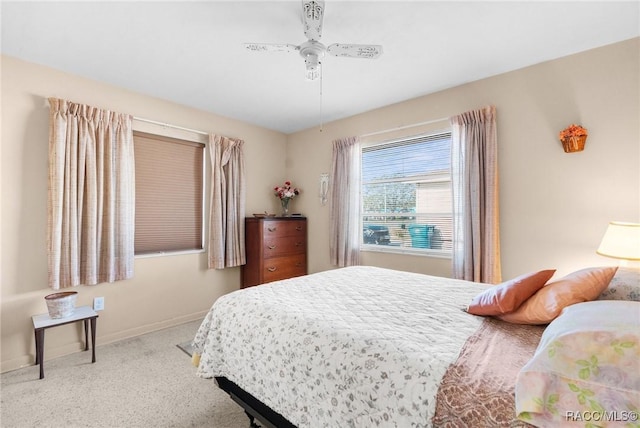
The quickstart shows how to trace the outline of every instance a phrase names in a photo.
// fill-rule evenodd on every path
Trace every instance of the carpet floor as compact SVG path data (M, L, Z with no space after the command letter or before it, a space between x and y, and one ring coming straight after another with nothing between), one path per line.
M218 388L214 380L198 378L190 359L178 345L193 339L200 321L189 323L106 345L96 346L96 363L92 364L90 352L80 352L47 361L45 349L45 378L40 381L38 365L0 374L0 424L3 428L50 427L107 427L111 428L186 427L248 428L249 421L243 410Z

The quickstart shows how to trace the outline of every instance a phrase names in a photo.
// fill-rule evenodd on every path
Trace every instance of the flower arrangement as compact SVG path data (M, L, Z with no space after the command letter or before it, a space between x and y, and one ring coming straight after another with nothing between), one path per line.
M275 196L282 200L286 199L288 200L294 197L300 193L300 189L293 187L290 181L285 181L284 186L278 186L274 187L274 192Z
M587 136L588 134L587 130L581 126L579 125L573 124L568 127L559 133L559 136L560 140L571 137Z
M585 143L588 133L586 129L579 125L573 124L568 127L559 133L559 138L562 143L564 151L568 153L578 152L584 150Z

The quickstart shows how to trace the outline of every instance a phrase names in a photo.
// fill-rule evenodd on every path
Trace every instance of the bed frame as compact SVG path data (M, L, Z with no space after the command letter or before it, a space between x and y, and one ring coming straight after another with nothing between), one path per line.
M296 428L294 425L281 415L241 388L236 384L225 377L214 377L218 387L228 393L231 398L242 407L249 418L251 428L257 428L261 427L272 428ZM255 424L256 419L261 425Z

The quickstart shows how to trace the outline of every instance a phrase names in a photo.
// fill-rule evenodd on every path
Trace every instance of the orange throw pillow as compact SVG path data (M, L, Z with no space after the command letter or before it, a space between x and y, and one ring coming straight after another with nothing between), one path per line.
M491 287L479 294L472 300L467 309L467 312L476 315L486 316L501 315L515 311L523 303L545 285L550 278L554 275L556 269L528 273L517 277L513 279Z
M526 301L514 312L499 316L501 320L518 324L548 324L558 316L565 307L578 303L595 300L607 287L616 272L617 267L602 267L598 268L587 268L572 273L556 281L549 283Z

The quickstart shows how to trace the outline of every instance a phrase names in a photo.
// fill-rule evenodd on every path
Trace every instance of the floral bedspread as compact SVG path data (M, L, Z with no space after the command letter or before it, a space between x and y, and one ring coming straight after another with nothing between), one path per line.
M487 285L372 267L349 267L276 282L234 292L219 298L208 313L194 339L194 350L200 357L197 374L203 378L226 377L299 427L429 427L435 407L435 397L441 380L449 364L455 361L466 340L481 324L482 318L468 314L461 309Z

